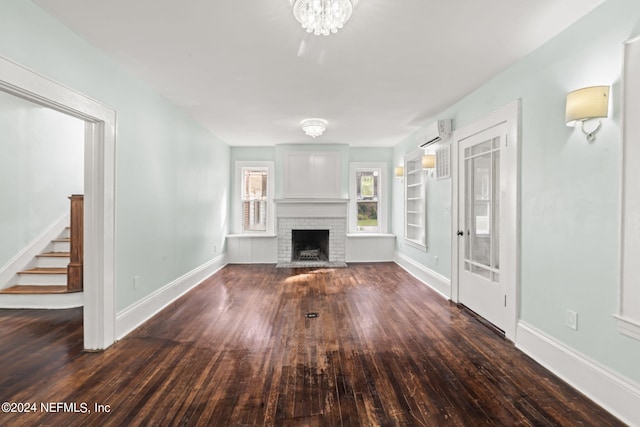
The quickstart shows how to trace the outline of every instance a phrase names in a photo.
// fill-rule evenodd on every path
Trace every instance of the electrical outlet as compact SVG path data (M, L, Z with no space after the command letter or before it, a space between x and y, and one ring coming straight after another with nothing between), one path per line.
M578 313L571 310L566 310L566 325L570 328L576 330L578 329Z
M439 262L438 257L439 256L434 256L434 261L435 265L438 265Z
M135 275L133 279L133 289L138 289L140 285L140 277L139 275Z
M214 253L217 253L217 245L214 245L213 247Z

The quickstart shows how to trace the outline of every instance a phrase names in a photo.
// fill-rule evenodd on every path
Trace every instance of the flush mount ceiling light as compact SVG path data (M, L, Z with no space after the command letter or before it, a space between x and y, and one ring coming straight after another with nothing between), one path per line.
M314 138L322 135L326 128L328 122L326 120L317 118L309 118L301 121L301 125L303 130L305 134Z
M354 6L358 0L293 0L293 12L295 17L308 32L317 35L321 34L326 36L332 33L336 33L350 19Z

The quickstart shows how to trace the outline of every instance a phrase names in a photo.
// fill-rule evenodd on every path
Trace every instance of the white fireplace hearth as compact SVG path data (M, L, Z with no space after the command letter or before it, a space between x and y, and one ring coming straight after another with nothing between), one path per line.
M276 206L278 260L277 267L346 267L345 254L347 227L348 199L276 199ZM293 230L329 230L328 252L325 259L314 260L310 259L293 259L294 247L292 242Z

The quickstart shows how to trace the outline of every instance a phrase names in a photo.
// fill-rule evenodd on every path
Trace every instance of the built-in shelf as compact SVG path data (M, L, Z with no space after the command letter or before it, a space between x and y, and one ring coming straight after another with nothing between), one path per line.
M425 225L426 223L424 207L425 199L425 179L422 167L422 150L417 150L408 154L405 158L405 169L406 173L405 180L405 239L413 244L424 245L426 240L426 230Z

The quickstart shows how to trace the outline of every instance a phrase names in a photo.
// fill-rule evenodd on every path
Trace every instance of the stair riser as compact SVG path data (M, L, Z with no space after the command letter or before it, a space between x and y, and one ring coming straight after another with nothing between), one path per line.
M0 308L27 309L60 309L76 307L81 307L83 304L83 293L81 292L66 294L41 294L31 295L17 294L13 295L9 294L0 294Z
M70 228L66 227L59 237L60 238L69 238L70 236Z
M70 252L70 243L68 242L53 242L53 252Z
M66 285L67 281L67 277L66 274L37 274L21 273L17 284L22 285L27 285L31 284L36 285Z
M70 261L70 257L37 257L37 261L36 266L38 268L66 268Z

